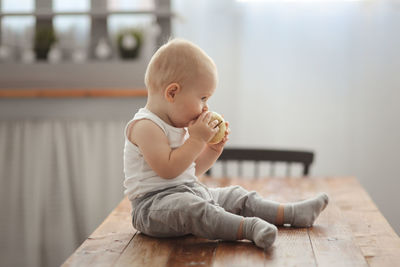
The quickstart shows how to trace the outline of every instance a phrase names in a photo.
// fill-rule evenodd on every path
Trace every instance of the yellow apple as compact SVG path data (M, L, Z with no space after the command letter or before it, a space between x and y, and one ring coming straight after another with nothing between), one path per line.
M219 128L219 130L209 142L209 144L216 144L222 141L225 135L226 127L225 121L222 116L215 112L212 112L212 116L210 122L216 120L218 120L218 124L217 125Z

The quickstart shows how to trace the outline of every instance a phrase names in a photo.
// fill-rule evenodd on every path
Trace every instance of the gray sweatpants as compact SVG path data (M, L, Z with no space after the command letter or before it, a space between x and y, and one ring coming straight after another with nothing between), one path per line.
M236 240L239 226L244 217L259 217L271 223L275 222L278 207L279 203L266 200L261 197L254 191L250 192L239 186L234 186L218 188L208 188L204 185L200 183L187 183L160 191L152 192L132 201L132 208L133 226L142 233L152 236L159 237L168 237L179 236L190 234L210 239Z

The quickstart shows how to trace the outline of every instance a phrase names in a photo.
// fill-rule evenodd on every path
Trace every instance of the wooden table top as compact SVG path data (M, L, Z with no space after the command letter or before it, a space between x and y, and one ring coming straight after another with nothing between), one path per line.
M121 202L104 221L76 251L64 262L63 266L206 266L369 266L400 266L400 239L388 223L366 192L355 178L347 177L332 177L328 178L266 178L254 180L231 178L203 178L203 182L211 187L224 186L238 184L249 190L255 190L268 199L284 202L294 201L310 197L321 191L327 192L331 199L330 203L311 228L295 228L279 227L278 237L273 246L265 251L248 241L231 242L202 239L191 235L177 238L159 239L146 236L134 229L131 224L131 209L129 201L125 197Z

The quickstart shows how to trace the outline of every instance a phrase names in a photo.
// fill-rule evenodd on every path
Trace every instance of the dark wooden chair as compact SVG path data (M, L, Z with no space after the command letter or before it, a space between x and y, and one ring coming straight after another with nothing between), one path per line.
M242 163L245 161L250 161L254 162L254 177L258 177L260 173L260 162L269 162L271 166L269 176L275 176L275 163L282 162L286 164L286 175L287 177L291 176L291 168L292 163L297 163L301 164L303 168L302 175L306 177L309 173L310 167L314 159L314 152L310 151L288 150L267 149L245 148L238 148L226 147L217 161L222 163L222 172L223 176L227 176L227 163L232 161L237 162L238 177L243 176ZM211 175L213 169L209 169L206 174Z

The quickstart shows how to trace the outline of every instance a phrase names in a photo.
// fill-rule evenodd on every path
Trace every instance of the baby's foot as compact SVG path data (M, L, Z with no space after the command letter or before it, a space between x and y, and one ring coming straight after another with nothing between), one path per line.
M325 193L319 193L316 197L308 199L303 201L297 202L290 204L285 204L284 209L285 223L291 224L291 226L300 227L311 227L316 219L319 215L325 208L329 201L329 196Z
M244 219L243 228L243 234L244 238L254 241L257 246L266 249L271 246L274 242L276 238L277 234L277 227L259 218L255 217L248 217Z

